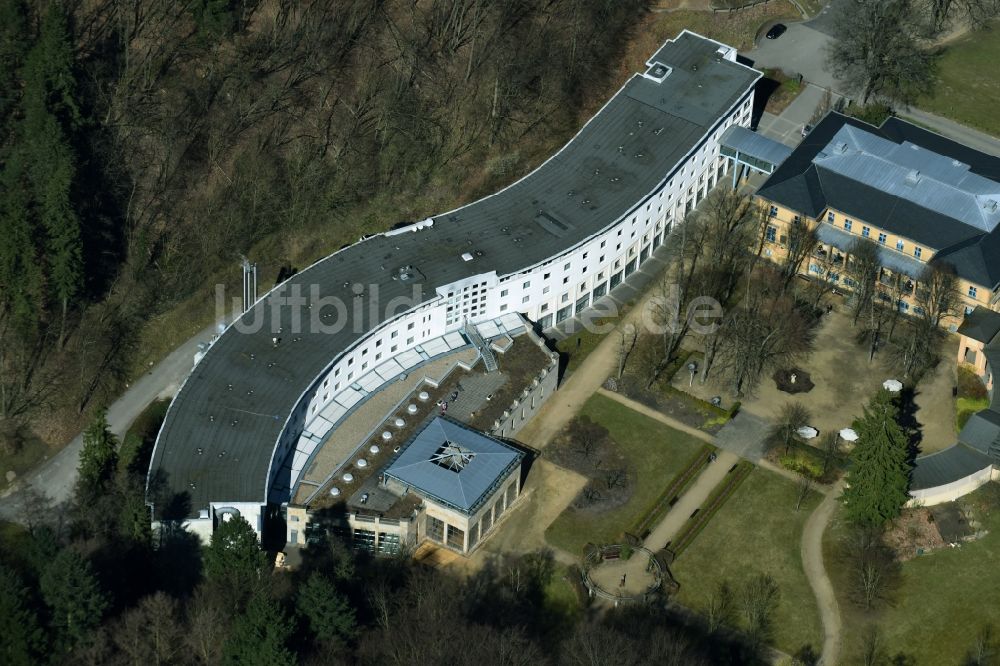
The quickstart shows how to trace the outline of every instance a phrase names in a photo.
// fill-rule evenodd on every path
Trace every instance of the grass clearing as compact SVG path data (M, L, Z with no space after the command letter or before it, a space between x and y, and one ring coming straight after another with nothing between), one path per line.
M997 111L1000 106L1000 79L996 75L996 64L1000 59L1000 25L995 25L991 30L974 32L958 39L947 46L938 61L938 69L933 93L920 99L916 105L923 109L996 136L1000 136L1000 115Z
M855 658L870 624L876 624L887 656L906 655L916 665L961 664L983 626L991 626L995 637L1000 626L1000 485L990 483L960 500L989 533L979 540L965 543L959 548L942 548L902 563L902 580L890 606L871 615L864 613L851 603L846 594L849 582L844 566L838 562L838 540L846 533L847 527L839 510L826 534L824 544L827 566L840 602L844 626L845 658Z
M770 642L783 651L792 653L809 644L818 652L822 642L821 622L813 594L803 571L800 553L802 529L805 521L821 500L820 493L810 492L797 512L795 506L799 490L796 483L776 474L758 468L753 470L716 514L672 565L671 571L681 586L676 601L695 610L703 610L717 587L725 580L737 593L741 583L755 573L766 573L774 578L780 588L780 597L773 621L773 638Z
M570 567L557 566L556 570L549 581L544 590L543 604L546 611L545 615L553 622L554 629L564 632L570 631L584 611L577 593L567 578L575 574Z
M607 336L609 332L601 333L586 329L582 329L576 333L556 343L556 348L559 353L566 356L567 360L565 371L567 375L576 370ZM594 320L593 324L601 330L615 326L615 320L608 318Z
M628 460L630 468L635 477L634 493L626 504L601 512L568 508L546 529L546 538L549 543L575 556L582 554L584 545L589 542L602 543L614 542L656 504L664 489L685 467L702 446L702 441L666 426L604 396L594 394L580 412L608 429L611 437L618 445L621 452Z
M980 411L989 407L989 400L985 398L958 397L956 401L956 432L960 432L972 415Z

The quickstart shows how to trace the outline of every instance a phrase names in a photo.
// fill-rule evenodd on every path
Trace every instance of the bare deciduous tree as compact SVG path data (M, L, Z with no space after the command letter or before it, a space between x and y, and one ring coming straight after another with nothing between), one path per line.
M744 583L741 593L741 602L747 633L752 643L757 645L766 641L770 634L774 611L779 599L779 588L774 578L767 574L755 574Z
M835 76L857 95L863 105L875 99L887 99L908 104L932 87L933 80L933 57L920 40L922 30L921 13L914 0L886 0L875 2L864 0L848 0L840 5L834 20L834 39L828 47L827 62Z
M851 597L855 604L867 610L871 610L880 604L890 601L899 581L899 564L892 549L884 543L880 530L869 528L855 528L845 539L843 546L844 557L851 572Z
M789 401L782 406L775 421L769 429L765 442L770 447L781 446L787 455L795 440L799 437L798 430L803 427L808 425L812 417L810 410L801 403Z

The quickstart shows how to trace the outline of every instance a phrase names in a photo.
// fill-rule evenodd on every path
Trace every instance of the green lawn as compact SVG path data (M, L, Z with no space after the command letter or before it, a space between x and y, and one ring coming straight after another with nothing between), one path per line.
M774 631L771 643L785 652L792 653L809 644L818 652L822 642L821 622L813 594L802 568L800 553L801 533L805 520L822 499L818 493L811 492L797 512L794 508L798 493L797 483L782 476L757 468L743 482L691 544L672 565L671 570L681 586L677 598L681 604L700 611L721 582L725 581L738 593L740 585L750 576L757 573L769 573L779 585L780 597L773 621Z
M989 407L989 398L980 398L960 397L956 399L956 432L960 432L971 417L978 412Z
M556 349L567 357L566 373L573 373L587 357L605 338L607 333L600 334L587 330L580 330L575 334L556 343ZM603 327L609 324L613 325L613 321L605 318L597 319L594 323Z
M869 617L864 616L845 596L845 573L836 564L836 539L846 530L841 520L832 525L826 537L827 565L840 601L844 623L845 658L854 658L871 622L877 624L887 655L907 655L915 666L960 665L984 624L992 627L994 639L1000 634L1000 489L994 484L989 484L959 502L979 507L974 513L989 533L980 540L964 544L958 549L943 548L910 560L902 564L902 582L890 606Z
M954 120L994 135L1000 136L1000 79L996 73L997 63L1000 59L1000 26L989 31L975 32L961 38L948 46L939 60L939 69L933 94L919 100L917 106L925 110Z
M583 546L589 542L606 543L615 541L647 511L652 508L663 491L702 446L702 441L666 426L604 396L594 394L580 412L606 427L624 455L628 458L631 469L635 475L635 489L630 501L622 506L602 512L584 511L568 508L546 529L546 538L552 545L575 555L581 555Z

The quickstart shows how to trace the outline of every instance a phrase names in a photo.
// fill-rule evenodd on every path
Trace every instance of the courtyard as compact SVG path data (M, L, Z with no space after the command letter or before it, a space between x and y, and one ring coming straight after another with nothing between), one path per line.
M813 351L797 365L808 374L815 387L807 392L792 394L779 390L770 374L764 377L753 393L741 398L740 411L772 423L786 404L795 403L806 407L811 413L810 425L823 433L850 427L855 418L861 415L863 407L889 378L898 379L881 351L869 362L866 348L855 341L856 333L850 315L838 299L838 306L818 322ZM939 354L939 364L917 385L914 395L916 410L915 417L919 425L922 452L927 453L946 448L955 442L954 423L954 400L951 392L955 382L955 358L957 351L957 335L948 335ZM734 401L729 386L721 380L717 371L703 384L696 378L690 386L690 373L683 366L670 381L673 387L707 401L721 396L723 408Z

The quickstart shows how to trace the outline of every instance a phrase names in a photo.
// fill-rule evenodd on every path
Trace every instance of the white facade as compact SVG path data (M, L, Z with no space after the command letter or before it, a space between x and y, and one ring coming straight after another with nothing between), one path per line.
M724 115L691 152L666 175L656 189L638 201L628 213L614 220L600 233L524 271L499 277L493 270L436 288L437 297L374 329L333 361L314 391L304 396L303 422L283 433L271 467L275 473L287 455L293 455L291 487L295 484L309 458L337 420L350 407L409 367L435 354L423 348L423 343L458 331L466 321L474 324L520 313L546 329L582 311L617 286L651 256L653 251L686 215L726 173L728 160L720 155L719 140L724 130L733 125L750 126L753 98L752 88ZM474 263L478 258L471 255L466 260ZM735 60L735 50L726 59ZM412 233L427 223L418 223ZM295 443L296 452L288 450Z

